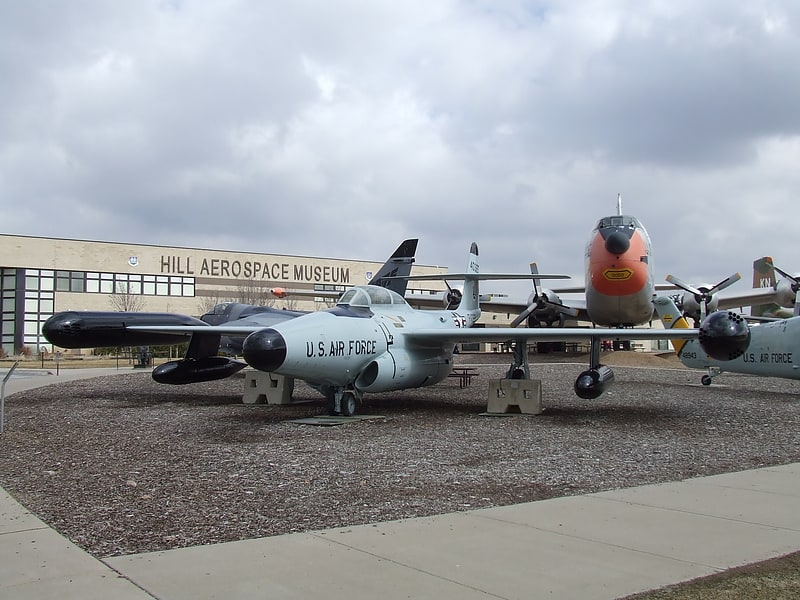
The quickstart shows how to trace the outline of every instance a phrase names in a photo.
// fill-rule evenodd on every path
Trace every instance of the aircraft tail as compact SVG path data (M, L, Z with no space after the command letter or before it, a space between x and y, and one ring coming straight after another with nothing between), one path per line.
M665 296L658 296L653 301L657 313L665 329L687 329L691 328L686 319L675 303L672 298ZM679 356L687 340L674 339L670 341Z
M767 256L756 259L753 263L753 288L776 288L777 282L772 257ZM780 308L777 304L771 303L751 306L751 316L759 316L772 315Z
M470 248L469 259L465 273L464 284L461 301L457 309L460 312L474 313L476 316L472 319L470 324L477 320L480 315L479 292L479 271L478 248L477 243L472 242Z
M415 254L418 243L418 239L409 239L402 242L386 262L370 280L370 284L387 288L405 297L408 284L407 276L411 273L412 266L415 260Z

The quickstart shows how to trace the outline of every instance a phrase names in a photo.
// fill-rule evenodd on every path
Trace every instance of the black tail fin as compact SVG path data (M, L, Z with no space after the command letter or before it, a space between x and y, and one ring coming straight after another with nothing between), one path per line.
M384 287L404 296L407 290L408 280L404 278L410 274L412 266L415 260L415 254L417 247L418 239L404 240L387 261L371 279L369 284ZM386 279L389 277L401 277L398 279Z

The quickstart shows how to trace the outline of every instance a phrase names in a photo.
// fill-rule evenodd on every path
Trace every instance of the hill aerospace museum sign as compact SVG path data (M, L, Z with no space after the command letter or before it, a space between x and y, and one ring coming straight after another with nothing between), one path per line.
M308 264L215 258L172 255L161 255L160 272L165 275L180 275L231 278L260 279L264 280L346 284L350 283L350 268L317 264Z

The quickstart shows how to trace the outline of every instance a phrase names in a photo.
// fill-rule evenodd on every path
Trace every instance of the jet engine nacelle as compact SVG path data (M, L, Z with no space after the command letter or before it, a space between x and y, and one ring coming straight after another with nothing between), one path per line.
M178 385L217 380L226 378L246 367L246 363L219 356L193 359L186 359L167 362L153 369L152 378L158 383Z
M699 331L699 343L703 350L712 358L722 361L733 360L743 355L750 343L751 331L745 320L740 314L730 311L718 311L708 315L701 324Z
M577 378L574 385L574 390L577 396L583 399L595 399L601 395L614 380L614 374L611 368L607 366L602 365L597 368L584 371Z
M371 362L363 369L354 382L356 389L363 392L381 392L432 385L445 379L450 372L452 360L450 356L440 356L424 361L410 359L405 352L394 351L384 353Z
M143 326L164 325L168 326L183 325L208 325L202 321L193 317L170 313L66 311L52 316L44 324L42 328L43 335L54 345L63 348L85 348L131 346L168 345L179 343L192 334L171 333L171 334L128 330L128 326L137 325Z

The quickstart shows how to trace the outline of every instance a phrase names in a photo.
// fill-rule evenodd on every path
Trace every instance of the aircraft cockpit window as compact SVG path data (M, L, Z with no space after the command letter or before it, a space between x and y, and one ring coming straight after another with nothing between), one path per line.
M392 300L389 289L381 287L372 286L365 289L369 296L372 305L392 304Z
M348 305L352 307L366 307L380 305L401 304L406 302L399 294L385 288L374 286L364 286L366 287L352 288L343 294L337 304L342 305Z
M598 229L602 229L614 227L626 227L634 229L638 226L638 221L633 217L621 215L617 215L615 216L605 217L598 222Z
M210 314L217 315L222 315L224 314L227 307L228 307L230 303L226 302L227 303L222 303L216 304L210 312Z
M368 292L372 305L379 305L400 304L405 303L405 299L394 291L381 287L370 286L365 288Z
M369 297L359 288L351 288L342 295L337 303L339 305L362 306L369 306Z

